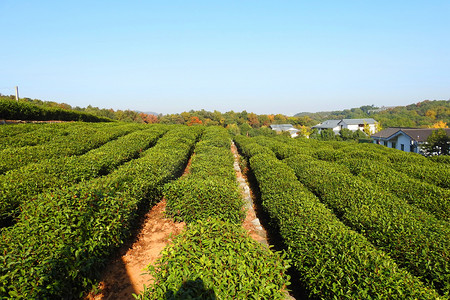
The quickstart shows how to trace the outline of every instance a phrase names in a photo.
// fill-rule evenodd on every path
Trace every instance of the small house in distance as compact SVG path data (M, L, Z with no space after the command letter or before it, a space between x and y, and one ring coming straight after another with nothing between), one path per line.
M295 128L294 128L292 124L273 124L269 126L271 127L270 128L278 133L285 132L289 132L292 138L297 137L299 132L299 130Z
M340 125L339 127L339 122L341 122L341 120L327 120L325 121L312 127L313 128L317 128L319 133L322 131L320 130L328 129L332 129L335 134L339 134L339 132L341 129Z
M429 136L437 129L429 128L388 128L370 136L372 137L374 143L382 145L407 152L421 153L421 146L426 143ZM449 136L450 134L450 129L446 128L448 129L444 129Z
M376 127L377 121L371 118L366 119L351 119L331 120L327 120L319 124L312 127L318 129L319 133L324 129L332 129L335 134L339 134L340 130L345 128L350 130L354 132L358 130L364 131L364 125L369 127L370 134L376 133Z

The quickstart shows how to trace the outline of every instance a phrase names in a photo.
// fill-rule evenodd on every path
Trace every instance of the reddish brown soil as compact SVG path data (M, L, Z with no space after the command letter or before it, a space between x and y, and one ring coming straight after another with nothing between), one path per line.
M143 287L152 283L152 276L145 274L145 269L149 264L154 264L165 246L171 242L173 238L181 232L185 226L185 222L176 223L169 219L164 217L166 203L165 198L156 205L145 215L142 227L136 240L131 247L124 246L119 251L119 257L111 262L104 272L101 282L99 284L97 292L91 291L85 299L91 300L110 299L134 299L133 294L138 294L143 291ZM182 177L189 173L192 156L184 171Z
M104 273L103 279L99 285L99 291L95 296L93 291L85 298L90 300L109 299L134 299L132 295L133 293L137 294L143 291L143 286L151 283L152 278L147 274L143 274L146 267L150 264L154 264L161 251L167 244L171 242L172 238L181 232L185 228L185 223L175 223L171 220L164 217L166 201L164 199L156 205L146 214L144 224L135 243L128 249L124 255L111 262Z

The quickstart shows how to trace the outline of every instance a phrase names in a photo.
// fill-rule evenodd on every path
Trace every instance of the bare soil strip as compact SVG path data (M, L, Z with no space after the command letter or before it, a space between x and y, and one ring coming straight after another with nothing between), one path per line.
M152 278L147 274L143 274L146 267L150 264L155 263L161 251L167 244L171 242L172 238L180 233L185 227L185 223L176 223L171 220L164 217L166 201L163 199L146 214L144 224L135 243L128 249L124 255L111 262L105 271L104 276L99 285L100 292L95 295L91 292L86 299L93 299L97 300L102 299L134 299L133 293L137 294L143 291L143 286L151 283Z
M234 166L236 173L237 180L241 189L243 200L244 198L246 213L247 211L246 217L242 225L252 239L261 243L265 245L269 245L267 237L267 232L261 225L260 221L256 215L255 208L252 197L250 188L240 168L239 163L239 156L238 151L234 143L232 143L231 150L233 154L235 159Z
M139 233L132 246L124 245L119 251L118 258L111 261L105 270L97 292L91 291L85 299L92 300L101 300L118 299L122 300L133 299L132 293L137 294L142 293L144 285L149 285L152 281L151 275L143 274L146 267L151 264L155 263L161 252L168 243L185 228L185 223L181 222L175 223L172 219L165 218L164 214L167 200L163 199L148 212L145 216ZM189 174L191 160L190 159L182 175Z

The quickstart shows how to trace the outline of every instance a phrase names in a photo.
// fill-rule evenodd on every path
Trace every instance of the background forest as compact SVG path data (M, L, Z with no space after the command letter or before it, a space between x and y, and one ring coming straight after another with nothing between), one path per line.
M140 112L132 110L117 110L94 107L90 105L85 108L73 107L69 104L26 98L22 98L18 101L25 102L42 107L58 108L86 113L101 117L119 121L145 123L179 124L192 125L198 124L207 125L218 125L230 128L238 128L245 130L255 129L268 126L272 124L291 124L305 132L309 131L310 127L328 119L359 118L372 118L379 122L382 128L393 127L438 128L446 128L450 122L450 100L427 100L406 106L384 107L377 107L373 105L367 105L356 108L347 109L340 111L318 112L313 113L303 112L290 116L279 114L258 115L254 113L245 111L239 112L229 111L224 113L217 111L193 110L176 114L159 114L152 112ZM14 96L0 96L0 101L15 100Z

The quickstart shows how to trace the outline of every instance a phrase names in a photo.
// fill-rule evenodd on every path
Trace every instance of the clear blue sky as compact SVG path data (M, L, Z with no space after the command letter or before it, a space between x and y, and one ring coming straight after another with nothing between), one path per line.
M163 113L174 113L191 110L247 111L260 114L279 113L290 115L304 111L335 110L373 104L378 106L405 105L427 99L450 99L450 0L393 1L264 1L258 0L222 1L42 1L0 0L0 28L2 43L0 50L0 94L14 94L14 86L19 85L20 96L67 103L71 105L84 107L90 104L101 108L130 109Z

